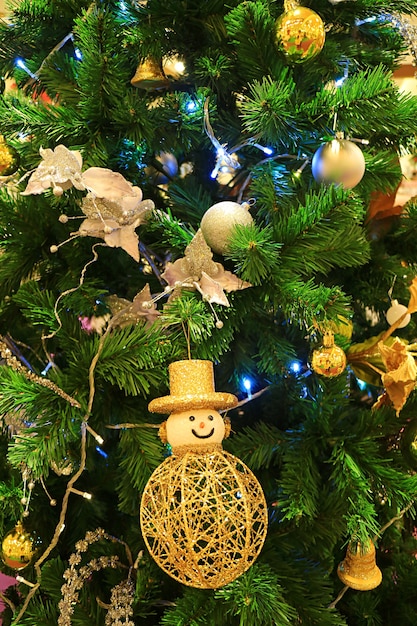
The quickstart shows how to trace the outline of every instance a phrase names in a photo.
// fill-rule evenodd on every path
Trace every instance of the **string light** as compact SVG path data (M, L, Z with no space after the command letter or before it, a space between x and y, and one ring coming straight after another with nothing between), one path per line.
M108 454L101 448L98 446L96 446L96 451L104 458L108 458Z
M23 59L19 58L18 57L15 61L15 65L19 68L26 72L32 79L37 80L38 76L29 70L29 69Z
M86 424L86 428L88 432L92 435L99 445L101 445L104 443L104 439L89 426L89 424Z
M92 494L88 492L84 492L79 490L72 487L71 489L70 487L70 491L75 494L83 497L84 499L91 500L93 496L92 495Z
M290 366L290 370L295 374L299 373L301 370L301 364L297 361L293 361Z
M252 388L252 382L250 378L245 377L242 381L242 385L245 390L247 393L249 400L252 396L251 392Z

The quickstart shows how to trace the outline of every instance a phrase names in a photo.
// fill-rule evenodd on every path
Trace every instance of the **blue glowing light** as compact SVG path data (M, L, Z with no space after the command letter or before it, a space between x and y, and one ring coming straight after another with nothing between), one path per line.
M335 86L337 87L341 87L345 81L347 77L348 76L343 76L335 81Z
M291 363L290 368L291 371L296 374L297 372L298 374L301 370L301 366L299 362L295 361Z
M31 78L36 79L37 79L37 76L30 71L26 65L23 59L19 58L18 57L15 61L15 65L26 72Z
M108 454L101 448L98 446L96 446L96 451L104 458L108 458Z
M242 381L243 388L249 393L250 393L252 386L252 382L249 378L245 377Z
M266 155L272 155L274 151L273 150L273 149L266 147L265 148L264 146L263 151Z
M362 379L357 379L358 387L361 389L359 390L363 390L365 389L367 384L365 384L367 383L361 380Z
M191 112L195 110L197 105L196 105L195 101L191 100L186 104L186 110L189 112Z
M77 48L74 49L74 54L77 60L81 61L83 57L82 52Z
M127 6L126 6L125 2L121 1L120 4L120 8L122 11L126 11L127 10Z

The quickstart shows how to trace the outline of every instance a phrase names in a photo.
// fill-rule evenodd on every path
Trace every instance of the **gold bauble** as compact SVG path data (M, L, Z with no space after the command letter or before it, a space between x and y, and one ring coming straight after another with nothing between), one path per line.
M26 567L33 559L39 547L39 539L25 530L21 522L18 522L13 530L8 533L3 540L2 547L1 557L4 563L9 567L18 571Z
M376 564L375 555L375 545L369 540L369 544L363 549L358 545L355 551L352 545L348 547L345 559L339 564L337 572L339 578L344 584L353 589L361 591L367 591L376 588L382 582L382 575L381 571Z
M0 136L0 176L8 176L14 174L18 170L20 161L20 156L17 150L5 142L4 138Z
M284 52L289 61L293 63L301 63L313 58L322 50L325 40L325 27L323 22L319 15L312 10L304 7L296 6L294 2L294 8L291 8L278 18L275 27L276 31L276 40L280 49Z
M228 241L233 232L235 225L241 225L246 226L253 223L253 219L249 212L249 204L245 203L241 204L233 201L222 201L209 208L203 216L200 227L205 240L212 250L217 253L222 254L228 252Z
M348 140L335 138L331 141L321 145L313 156L312 163L312 171L314 179L318 182L322 182L327 185L334 184L342 186L345 189L352 189L360 182L365 172L365 161L364 156L360 148L354 143Z
M347 362L345 352L338 346L334 344L333 333L329 332L324 335L323 340L323 345L313 351L311 361L311 365L314 372L329 378L339 376L345 369Z
M230 583L246 571L255 561L263 545L267 530L267 507L260 484L249 468L236 457L223 451L220 444L210 444L205 452L185 451L181 454L167 458L154 472L147 483L141 501L140 520L143 537L150 553L160 568L180 583L197 588L214 589Z

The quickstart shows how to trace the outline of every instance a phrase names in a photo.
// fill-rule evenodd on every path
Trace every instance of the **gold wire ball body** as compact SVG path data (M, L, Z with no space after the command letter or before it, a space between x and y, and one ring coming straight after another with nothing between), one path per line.
M276 22L275 29L276 39L278 46L284 53L288 60L292 63L301 63L313 58L319 54L323 47L325 42L325 27L323 22L319 15L312 10L305 7L295 7L283 13Z
M245 572L255 561L265 540L267 529L267 507L260 484L249 468L237 458L226 452L220 448L204 453L186 452L180 455L167 458L154 472L147 483L141 501L140 520L143 537L150 553L160 568L177 581L188 586L205 589L215 589L231 582Z
M18 571L24 569L33 559L39 548L39 540L34 536L25 530L20 521L3 539L1 551L1 557L6 566Z
M338 185L346 189L352 189L360 182L365 172L365 159L361 150L356 144L351 141L343 139L334 139L321 145L313 156L312 163L312 171L314 179L327 185L333 184Z
M248 204L242 204L232 201L222 201L210 207L203 216L200 227L205 240L212 250L219 254L225 254L228 250L228 242L235 226L240 225L247 226L253 223L253 219L250 213Z

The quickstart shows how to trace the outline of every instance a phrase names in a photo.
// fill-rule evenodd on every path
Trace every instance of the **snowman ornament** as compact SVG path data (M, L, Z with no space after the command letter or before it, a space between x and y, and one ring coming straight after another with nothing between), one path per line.
M255 561L263 545L267 530L267 508L262 488L251 470L235 456L223 450L222 441L230 433L230 425L217 410L235 407L238 399L231 394L215 391L212 361L196 360L185 360L172 363L169 367L170 395L153 400L149 405L149 411L159 413L170 413L167 421L162 424L160 430L161 439L172 447L172 454L153 472L143 492L140 510L140 521L143 538L151 555L161 569L180 583L197 588L214 589L230 583L247 570Z

